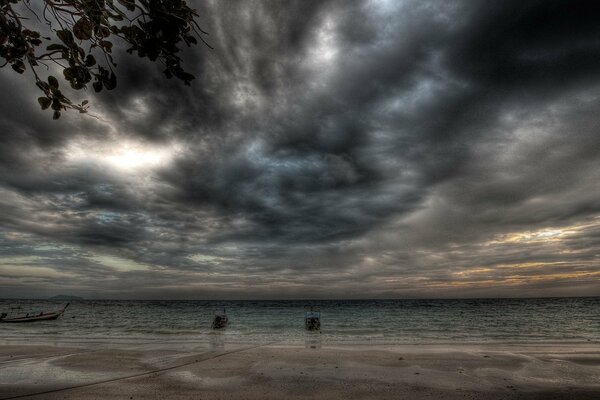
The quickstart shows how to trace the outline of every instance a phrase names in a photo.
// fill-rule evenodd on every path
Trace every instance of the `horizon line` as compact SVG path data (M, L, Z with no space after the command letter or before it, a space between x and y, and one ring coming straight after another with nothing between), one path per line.
M24 297L20 298L0 298L0 300L53 300L53 297L63 296L68 297L78 297L74 299L63 299L66 301L140 301L138 302L151 301L173 302L180 301L207 301L216 302L220 301L229 302L242 301L240 302L255 301L316 301L403 301L426 300L432 301L441 300L515 300L548 299L569 299L592 298L600 298L600 294L598 295L564 296L538 296L490 297L447 297L415 298L319 298L300 298L278 299L134 299L88 298L78 296L60 295L41 298Z

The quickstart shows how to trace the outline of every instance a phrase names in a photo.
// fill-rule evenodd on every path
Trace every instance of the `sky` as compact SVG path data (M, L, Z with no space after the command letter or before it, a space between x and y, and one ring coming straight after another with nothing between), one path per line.
M89 99L93 117L68 111L56 122L36 104L39 93L29 73L22 76L5 67L0 72L0 297L45 297L60 294L96 299L243 299L523 297L600 295L600 3L593 1L323 1L192 1L213 50L201 45L184 50L184 67L197 77L189 87L163 77L161 66L125 53L122 44L115 43L118 85L112 92L74 94L73 100Z

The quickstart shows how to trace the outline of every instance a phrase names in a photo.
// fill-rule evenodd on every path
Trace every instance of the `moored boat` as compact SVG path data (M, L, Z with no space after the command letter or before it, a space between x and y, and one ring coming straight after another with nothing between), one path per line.
M224 308L222 311L215 311L212 326L213 329L219 329L224 328L227 326L228 322L228 317Z
M310 310L305 312L305 327L307 330L316 331L320 331L320 311L316 310L312 307L310 307Z
M34 313L26 313L25 315L9 316L8 313L4 313L0 314L0 322L10 323L27 322L31 322L47 320L53 320L57 319L62 316L69 305L68 303L60 310L46 312L42 311Z

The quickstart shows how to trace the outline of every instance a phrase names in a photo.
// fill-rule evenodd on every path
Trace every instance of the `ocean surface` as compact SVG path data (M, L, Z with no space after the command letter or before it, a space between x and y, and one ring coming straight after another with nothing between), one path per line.
M318 338L319 343L340 344L356 343L389 345L400 344L467 343L600 343L600 297L579 298L428 300L236 301L72 301L64 316L58 320L16 324L0 323L0 341L31 340L138 340L223 341L239 343L256 343L275 342L295 344ZM0 300L0 312L8 312L11 307L20 307L20 313L59 309L64 303L36 300ZM311 305L321 310L321 333L304 331L303 318L305 310ZM228 327L218 332L211 330L213 311L224 308L228 311L230 322Z

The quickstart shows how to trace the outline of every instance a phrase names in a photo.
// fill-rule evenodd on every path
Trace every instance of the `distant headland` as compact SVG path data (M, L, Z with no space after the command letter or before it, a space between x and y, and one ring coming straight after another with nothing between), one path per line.
M54 300L67 301L71 301L84 300L84 298L76 296L64 295L58 295L51 297L47 300Z

